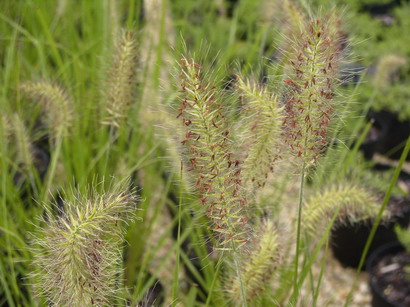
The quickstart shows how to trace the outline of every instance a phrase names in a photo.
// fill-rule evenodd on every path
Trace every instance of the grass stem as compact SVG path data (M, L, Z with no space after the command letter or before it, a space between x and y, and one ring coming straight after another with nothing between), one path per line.
M294 281L294 293L296 294L294 298L295 299L294 303L295 307L297 303L297 299L299 291L300 290L298 284L298 267L299 257L300 247L301 225L302 213L303 199L304 189L305 179L306 163L304 162L302 166L302 169L300 185L299 197L298 208L297 231L296 238L295 262Z

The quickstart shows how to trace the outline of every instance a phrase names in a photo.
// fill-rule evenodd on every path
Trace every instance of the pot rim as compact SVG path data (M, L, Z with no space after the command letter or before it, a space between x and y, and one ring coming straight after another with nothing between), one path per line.
M372 272L372 269L382 257L389 255L394 255L406 250L399 242L392 242L383 245L376 249L370 256L367 262L366 267L366 271L368 274L368 280L371 292L376 292L381 297L389 304L396 307L400 307L396 302L392 302L376 284L375 281L375 276Z

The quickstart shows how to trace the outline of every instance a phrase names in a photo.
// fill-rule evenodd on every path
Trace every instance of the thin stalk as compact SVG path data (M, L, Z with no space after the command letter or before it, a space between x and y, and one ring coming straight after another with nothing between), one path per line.
M177 245L178 247L176 251L176 262L174 274L173 279L173 284L172 295L173 299L172 302L172 306L176 306L178 298L179 279L178 279L180 268L180 260L181 238L181 231L182 201L182 189L180 189L179 201L178 208L178 224L177 241ZM182 183L183 175L183 164L181 160L180 179Z
M52 156L51 162L49 167L50 167L46 177L46 183L43 189L43 191L41 199L43 203L46 203L47 198L52 182L53 181L56 169L58 160L60 155L62 144L62 136L60 133L57 137L55 150ZM46 210L49 215L50 212L51 214L49 205L45 205Z
M303 200L305 177L306 164L307 163L303 162L301 178L300 185L299 197L298 210L297 231L296 244L295 266L294 277L294 290L296 294L294 303L296 307L299 290L298 283L298 270L299 254L300 244L301 224L302 212Z
M375 221L374 222L370 233L365 246L356 272L354 281L351 288L344 305L344 307L348 306L352 298L354 290L357 284L359 275L363 266L368 252L378 227L380 223L384 212L386 208L391 195L392 191L396 184L400 174L401 170L406 159L410 151L410 136L407 140L404 150L400 158L399 163L396 168L392 179L384 197L383 202Z
M307 260L308 258L309 260L311 256L310 253L310 244L308 236L306 234L305 239L305 254L303 263L303 267L305 267ZM311 292L313 298L315 295L314 278L312 268L309 268L309 269L310 288Z
M325 251L324 253L320 271L316 288L314 295L314 297L312 307L316 307L317 305L317 301L319 296L321 284L323 277L325 269L327 256L328 256L329 240L326 241Z
M219 277L219 272L221 267L222 261L224 255L224 251L222 251L222 253L217 263L215 273L211 284L206 302L205 307L209 307L211 302L212 295L214 291L213 292L216 282L218 275Z
M177 248L182 248L174 244L172 247L162 259L162 262L158 264L158 267L152 272L152 276L147 282L143 283L139 282L135 288L131 305L135 305L139 297L148 290L150 286L154 284L155 276L158 276L165 268L166 263L170 258L175 253ZM158 242L158 244L144 256L141 266L137 281L142 281L143 273L148 264L149 260L152 259L153 255L157 253L159 249L163 246L168 236L163 235ZM182 232L181 237L181 242L187 239L191 232L194 224L198 220L194 219L187 224L186 229ZM167 231L172 231L171 230L177 220L173 220ZM165 234L168 233L170 232L165 232Z
M237 250L236 246L234 242L232 242L233 250L233 255L235 266L236 272L238 276L240 286L242 301L242 306L246 307L248 306L246 298L246 295L243 283L242 276L238 260L236 256L237 252Z
M340 207L339 207L334 214L329 224L328 224L324 233L320 239L313 252L309 260L302 270L298 284L299 289L300 288L308 274L310 269L318 256L319 253L322 247L326 240L329 240L329 237L331 229L340 211ZM297 298L298 294L295 290L292 294L290 301L290 306L296 306L291 303L296 300L296 296Z
M9 287L13 288L13 291L17 294L19 294L15 269L14 265L14 261L12 258L12 247L10 237L10 233L3 231L5 239L6 244L7 258L9 264L10 280L12 281L12 285L9 285L6 280L5 275L0 274L0 280L3 285L5 294L6 294L7 301L11 306L15 306ZM6 160L7 154L6 150L7 148L3 141L1 142L2 147L1 152L3 156L1 160L2 168L3 171L1 177L2 178L1 182L2 190L1 204L2 210L3 222L1 226L8 230L9 230L9 225L8 221L9 217L8 211L12 210L8 209L6 196L7 194L7 181L6 174L7 165ZM6 270L2 270L2 272L6 272ZM3 134L2 136L4 141L4 138Z

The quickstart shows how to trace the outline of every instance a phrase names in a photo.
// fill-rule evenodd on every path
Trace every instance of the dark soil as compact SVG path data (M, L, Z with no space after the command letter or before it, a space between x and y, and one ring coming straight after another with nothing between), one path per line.
M371 272L372 275L371 282L376 288L389 302L398 306L410 306L410 254L406 252L401 252L395 255L387 255L381 258L377 264L373 268Z
M403 151L404 145L410 134L410 121L400 121L397 114L385 110L377 111L370 110L367 116L368 119L373 121L374 123L364 142L360 147L363 152L366 159L371 160L373 155L377 153L388 157L395 160L399 159ZM410 155L407 158L408 161L410 159Z

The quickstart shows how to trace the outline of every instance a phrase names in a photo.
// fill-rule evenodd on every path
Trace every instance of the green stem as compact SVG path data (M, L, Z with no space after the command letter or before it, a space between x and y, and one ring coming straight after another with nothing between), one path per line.
M329 240L327 240L326 243L325 250L322 261L320 273L318 279L317 285L315 290L313 302L312 306L315 307L317 306L317 302L320 292L321 283L323 278L324 272L325 271L326 261L328 258Z
M236 246L234 242L232 242L233 248L233 255L235 266L236 272L238 276L241 294L242 302L242 306L247 307L247 302L246 295L242 278L241 270L240 269L239 262L236 255L237 255L237 250Z
M214 291L214 289L216 282L218 275L219 277L219 272L221 267L222 261L224 255L224 251L222 251L221 255L217 263L215 273L211 284L206 302L205 307L209 307L211 302L212 295Z
M47 198L55 173L59 156L61 151L62 143L63 139L60 133L57 137L55 150L52 156L51 162L47 174L46 179L46 183L43 189L42 198L43 203L46 203ZM46 209L47 213L51 213L49 205L46 205Z
M296 246L295 264L294 279L294 293L296 294L294 298L294 304L296 307L299 290L298 283L298 269L299 255L300 243L301 225L302 211L303 199L305 176L306 163L304 162L303 162L300 186L299 196L298 211L297 229Z
M180 260L181 238L181 230L182 200L182 189L180 189L179 203L178 208L178 226L177 241L177 245L178 247L176 251L176 262L174 275L173 280L173 286L172 295L173 299L172 302L172 306L176 306L177 304L178 297L177 297L179 285L179 281L178 276L179 278L180 264ZM182 183L183 175L183 164L181 160L180 179Z

